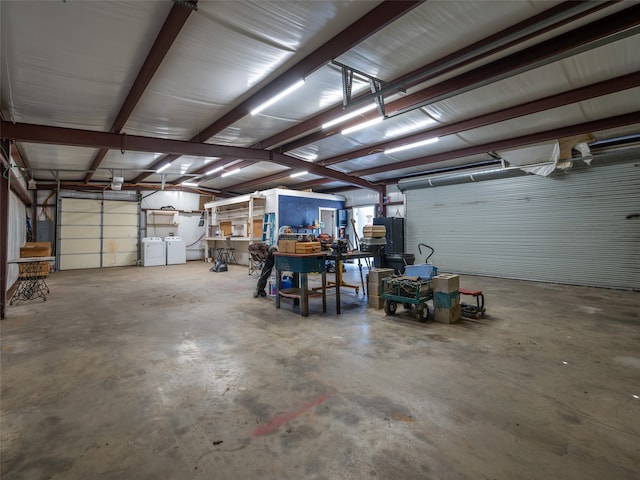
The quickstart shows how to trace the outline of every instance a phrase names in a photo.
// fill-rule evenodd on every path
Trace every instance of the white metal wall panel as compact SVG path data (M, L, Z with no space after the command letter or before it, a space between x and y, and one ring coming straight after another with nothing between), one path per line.
M61 270L93 268L115 266L136 265L137 257L138 216L137 203L122 201L103 201L96 199L61 198L60 205L59 248Z
M418 253L417 243L426 243L436 250L431 260L443 271L539 281L625 289L640 289L640 220L631 216L640 213L640 163L629 163L588 168L550 177L527 176L406 191L407 212L406 227L407 251L416 254L416 263L424 262Z

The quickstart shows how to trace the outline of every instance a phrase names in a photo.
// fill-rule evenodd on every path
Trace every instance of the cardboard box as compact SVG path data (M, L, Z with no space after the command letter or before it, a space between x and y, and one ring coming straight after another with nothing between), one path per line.
M382 294L382 282L378 283L374 283L370 281L367 284L367 291L368 295L376 295L378 296Z
M232 235L232 222L230 221L221 221L219 225L220 225L220 236L227 237Z
M383 278L390 277L394 275L394 269L384 268L372 268L368 274L368 282L377 284L381 284Z
M461 318L461 306L459 304L452 308L434 308L434 320L441 323L453 323L457 321Z
M20 248L20 258L37 257L42 257L51 256L51 242L26 242L24 246Z
M459 275L449 274L439 274L432 278L434 292L440 292L451 293L459 291Z
M369 294L368 297L368 305L370 308L381 309L384 307L384 302L385 302L384 298L381 297L377 295L373 295Z
M278 248L279 252L286 253L296 253L296 250L295 246L297 242L294 240L279 240L278 244Z
M444 292L434 292L433 301L435 308L451 308L456 306L460 304L460 296L459 292L446 293Z
M321 251L321 242L295 242L295 253L303 254L308 253L317 253Z
M261 219L253 219L252 222L252 237L260 237L262 236L263 228L263 220Z

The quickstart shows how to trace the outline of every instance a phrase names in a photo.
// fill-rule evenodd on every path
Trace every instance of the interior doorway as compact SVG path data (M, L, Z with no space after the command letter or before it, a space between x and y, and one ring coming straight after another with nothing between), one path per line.
M352 229L352 235L359 239L362 237L363 227L366 225L371 225L373 221L375 206L370 206L352 207L352 217L355 221L356 230L355 233Z
M336 238L337 228L336 209L319 207L319 219L321 223L320 233L324 233Z

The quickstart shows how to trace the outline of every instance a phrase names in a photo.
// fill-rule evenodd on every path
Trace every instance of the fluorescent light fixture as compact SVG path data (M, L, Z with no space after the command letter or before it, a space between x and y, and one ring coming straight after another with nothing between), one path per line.
M322 129L325 129L337 124L342 123L348 120L357 116L375 109L377 105L374 103L358 109L322 124Z
M346 135L369 127L383 121L383 117L377 117L373 119L353 126L345 129L341 131L341 135Z
M438 142L440 138L434 137L425 140L388 149L384 151L385 154L389 154L394 153L405 150Z
M191 182L185 181L186 182L181 182L181 185L193 187L198 187L198 183Z
M236 169L222 173L221 176L222 177L224 177L236 174L242 169L238 168Z
M291 174L290 177L293 178L294 178L306 175L308 174L308 171L302 171L304 172L299 172Z
M215 173L224 169L223 165L218 167L214 168L206 172L205 175L211 175Z
M396 137L419 129L436 123L435 120L429 119L410 126L389 130L385 135L385 138Z
M203 163L206 164L212 162L210 161L218 160L221 158L219 157L207 157L209 158L205 158Z
M300 87L304 84L305 80L302 79L297 82L281 92L251 111L251 115L254 115L262 111L291 93L292 92Z
M155 171L157 172L155 173L160 173L165 170L171 166L171 163L168 163L164 165Z

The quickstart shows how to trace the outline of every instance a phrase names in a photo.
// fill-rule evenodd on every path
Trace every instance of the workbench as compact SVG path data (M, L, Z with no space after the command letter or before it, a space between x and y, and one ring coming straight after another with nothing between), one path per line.
M46 302L46 293L49 293L49 289L46 283L45 278L48 273L49 263L56 258L52 256L46 257L27 257L10 260L8 263L13 264L18 264L19 268L19 274L17 283L17 287L10 300L9 304L12 305L15 300L31 300L37 298L42 298Z
M277 290L276 293L276 308L280 309L280 303L281 297L293 299L300 302L301 312L302 316L307 317L309 314L309 297L322 296L323 312L326 312L326 262L327 254L322 252L306 254L300 254L275 252L274 257L275 261L274 265L276 277ZM321 272L322 280L321 293L308 288L308 273ZM281 289L282 282L281 277L282 272L290 272L297 274L299 285L294 284L293 288Z
M336 294L336 313L341 314L340 303L340 287L344 287L353 288L357 296L359 290L359 286L345 283L342 276L342 263L346 260L351 260L375 257L383 255L381 252L370 252L352 251L345 253L332 252L326 256L326 260L332 260L336 262L336 266L335 270L336 274L336 281L328 284L331 287L335 286ZM364 281L364 276L362 280L363 293L366 295ZM360 262L359 267L361 276L365 274L362 271L362 265Z

